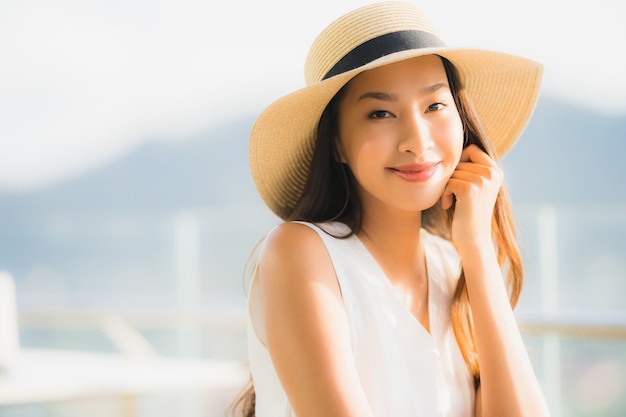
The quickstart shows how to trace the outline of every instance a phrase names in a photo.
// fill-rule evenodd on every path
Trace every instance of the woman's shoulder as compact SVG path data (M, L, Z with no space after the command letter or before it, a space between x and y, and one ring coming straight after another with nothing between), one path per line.
M338 398L357 399L358 404L367 404L361 391L352 351L351 329L333 266L322 237L324 231L311 224L289 222L278 225L269 232L261 251L254 280L258 286L250 310L252 327L269 354L251 356L251 362L265 360L261 372L272 366L277 377L272 382L279 381L284 391L294 395L289 399L292 404L307 402L306 396L316 396L314 401L329 405L328 398ZM305 404L303 408L312 407Z
M314 225L310 223L300 222L284 222L274 227L267 235L264 240L262 254L277 252L281 253L306 250L307 249L312 249L322 244Z
M333 238L347 234L350 230L347 226L341 223L314 223L298 221L291 221L282 223L274 227L266 236L263 246L263 252L267 251L271 253L276 252L283 254L296 252L301 253L306 253L310 251L315 251L324 247L324 239L326 236Z
M268 328L281 329L287 317L301 317L315 311L325 314L332 309L334 314L338 309L331 304L341 303L341 296L331 259L319 233L309 224L287 222L275 226L267 235L258 255L250 295L251 312L254 326L260 338L265 344ZM288 337L289 331L284 336Z
M331 264L327 249L322 237L323 229L310 223L298 222L285 222L276 226L267 234L260 251L258 259L258 264L261 273L265 271L272 271L272 276L311 276L311 272L321 269L326 265ZM290 279L290 283L296 280Z

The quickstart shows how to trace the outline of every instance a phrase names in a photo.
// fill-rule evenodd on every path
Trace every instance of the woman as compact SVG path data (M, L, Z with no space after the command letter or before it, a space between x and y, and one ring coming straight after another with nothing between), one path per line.
M549 413L511 310L521 290L522 267L504 190L502 172L495 161L511 147L530 117L538 95L542 67L532 61L495 52L445 47L419 10L407 3L386 2L363 7L336 20L315 40L307 60L307 87L274 102L260 115L250 135L250 168L258 190L269 208L286 221L269 232L260 249L249 294L249 355L254 388L243 400L248 402L248 415L267 416L543 416Z

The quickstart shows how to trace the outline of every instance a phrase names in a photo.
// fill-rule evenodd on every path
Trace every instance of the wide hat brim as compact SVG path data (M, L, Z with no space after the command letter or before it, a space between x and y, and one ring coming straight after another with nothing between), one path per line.
M285 218L298 202L305 184L315 144L315 134L319 120L325 108L334 95L352 78L364 71L415 57L434 54L444 57L453 63L459 71L463 85L497 157L501 158L514 144L528 123L538 99L543 68L541 64L523 57L482 49L441 47L402 51L378 59L358 68L303 88L275 101L262 112L252 127L249 146L249 158L251 174L260 196L270 209L280 217Z

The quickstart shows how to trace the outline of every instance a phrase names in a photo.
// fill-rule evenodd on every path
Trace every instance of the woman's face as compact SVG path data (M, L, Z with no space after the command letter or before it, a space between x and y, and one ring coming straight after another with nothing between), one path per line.
M416 212L430 208L439 200L450 177L458 164L463 146L463 126L450 89L441 59L432 55L407 60L364 72L350 82L339 107L339 131L338 146L342 161L349 165L358 183L359 193L365 212L374 205L397 210Z

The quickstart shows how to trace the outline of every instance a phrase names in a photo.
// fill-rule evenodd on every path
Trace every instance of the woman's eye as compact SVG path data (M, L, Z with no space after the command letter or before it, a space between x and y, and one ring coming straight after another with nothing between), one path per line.
M391 113L387 111L382 110L378 110L371 113L370 112L369 118L374 119L379 119L386 118L391 116Z
M434 103L429 106L428 105L427 112L430 112L440 110L444 108L445 106L445 104L438 102L439 103Z

